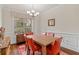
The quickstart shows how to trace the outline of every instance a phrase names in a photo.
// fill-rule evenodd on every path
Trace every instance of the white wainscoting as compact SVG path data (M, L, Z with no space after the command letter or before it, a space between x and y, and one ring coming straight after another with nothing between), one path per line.
M79 33L55 33L55 35L61 35L63 38L61 45L61 46L75 51L79 52Z

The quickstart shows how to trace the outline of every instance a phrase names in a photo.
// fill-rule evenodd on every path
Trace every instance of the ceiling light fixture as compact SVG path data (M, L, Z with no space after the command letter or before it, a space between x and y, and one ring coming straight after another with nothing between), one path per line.
M36 10L30 10L32 11L27 11L27 15L28 14L31 16L38 16L39 14L39 12L34 11Z
M27 11L27 14L34 17L39 15L39 12L36 12L33 8L33 4L32 6L32 10Z

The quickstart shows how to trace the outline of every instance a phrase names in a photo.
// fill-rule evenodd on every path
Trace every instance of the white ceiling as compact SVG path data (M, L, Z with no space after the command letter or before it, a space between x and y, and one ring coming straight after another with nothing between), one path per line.
M59 5L57 4L4 4L3 6L4 8L8 8L20 10L25 11L33 9L36 11L43 12L50 9L51 8L53 8Z

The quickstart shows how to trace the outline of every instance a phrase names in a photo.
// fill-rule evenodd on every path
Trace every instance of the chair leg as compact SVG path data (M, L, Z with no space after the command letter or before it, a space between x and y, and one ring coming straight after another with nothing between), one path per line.
M35 54L33 51L33 56Z
M34 51L35 55L40 55L41 54L40 51L35 51L35 53Z
M30 53L28 49L27 54L28 56Z
M30 50L31 49L27 48L27 55L30 55Z
M60 51L59 53L56 55L60 55Z

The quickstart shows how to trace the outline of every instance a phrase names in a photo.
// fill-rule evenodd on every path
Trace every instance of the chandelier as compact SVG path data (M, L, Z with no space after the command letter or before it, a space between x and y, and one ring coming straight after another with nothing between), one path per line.
M33 9L33 4L32 6L32 10L28 10L27 13L29 15L34 17L39 15L39 12L38 12Z
M34 11L36 10L30 10L32 11L27 11L27 14L31 16L38 16L39 14L39 12Z

